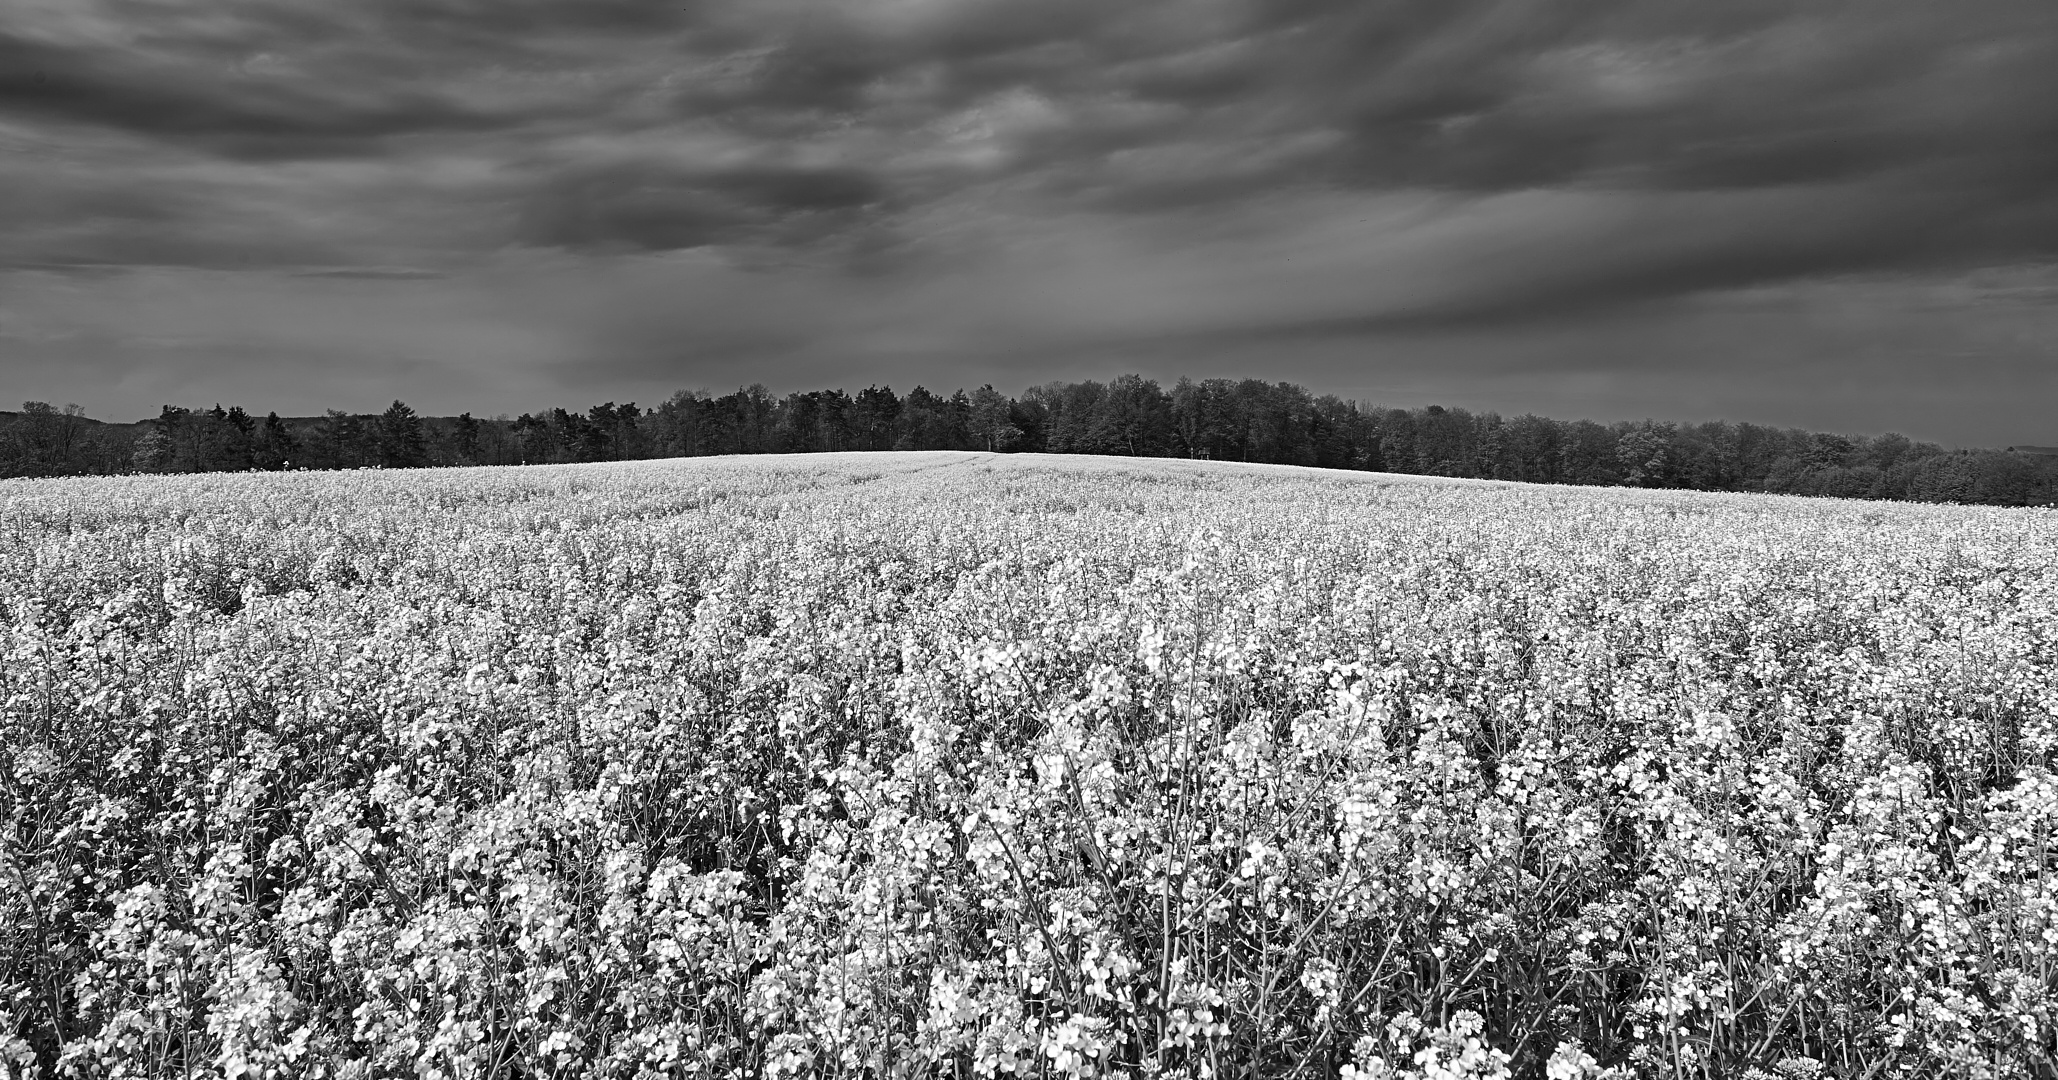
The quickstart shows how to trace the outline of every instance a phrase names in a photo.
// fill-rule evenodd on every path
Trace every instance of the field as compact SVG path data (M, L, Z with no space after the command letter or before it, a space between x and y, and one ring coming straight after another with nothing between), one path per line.
M937 453L710 459L535 468L87 479L0 483L0 1058L14 1075L235 1077L950 1076L2017 1078L2058 1076L2058 513L2043 511L1549 487L1188 462Z

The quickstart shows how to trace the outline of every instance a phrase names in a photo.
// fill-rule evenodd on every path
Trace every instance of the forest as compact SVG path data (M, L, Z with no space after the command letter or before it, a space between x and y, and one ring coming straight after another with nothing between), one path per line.
M1155 381L1127 373L1109 381L1051 382L1010 397L989 385L944 396L919 385L903 396L887 386L775 394L759 384L722 395L683 389L655 407L609 402L582 409L553 408L511 417L423 417L399 400L379 415L328 410L322 417L255 416L242 408L165 406L158 417L132 424L101 424L76 407L27 402L20 413L0 413L0 476L539 464L738 454L905 450L1072 453L1248 461L1343 469L1563 484L1767 492L1859 498L2013 505L2058 503L2058 447L1953 450L1893 433L1853 436L1744 423L1566 420L1444 407L1388 408L1311 392L1289 382L1181 378L1168 390Z

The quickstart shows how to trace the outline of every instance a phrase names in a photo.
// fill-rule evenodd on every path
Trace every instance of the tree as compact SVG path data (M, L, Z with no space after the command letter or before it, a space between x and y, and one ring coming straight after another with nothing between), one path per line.
M194 427L190 410L180 406L162 405L154 429L166 438L167 445L157 467L160 471L190 471L189 465L197 456L194 446Z
M943 398L919 385L902 400L894 449L906 450L960 449L962 440L952 400Z
M1432 475L1455 476L1469 475L1476 460L1477 427L1471 414L1466 409L1431 404L1414 415L1418 472Z
M376 448L369 445L364 417L330 408L317 425L309 447L313 461L309 463L317 468L348 469L370 464L375 460Z
M290 468L300 453L299 442L275 411L270 412L258 427L251 441L251 460L254 468L266 470L280 470Z
M1221 435L1212 386L1181 376L1170 393L1173 433L1181 453L1188 458L1209 458Z
M167 405L162 407L157 422L158 429L168 438L171 447L168 460L162 467L168 471L189 473L244 470L250 467L249 433L218 404L212 410L201 411ZM246 425L249 418L238 408L235 415Z
M61 410L46 401L23 402L22 411L0 430L0 476L44 476L87 472L93 446L88 434L92 422L86 419L81 408L75 404L68 404Z
M1616 457L1622 468L1623 482L1631 486L1656 488L1671 486L1673 470L1669 451L1672 432L1672 425L1661 425L1647 420L1624 431L1618 438Z
M855 395L850 413L849 428L856 449L877 451L892 449L897 438L897 426L901 410L901 402L890 386L872 385Z
M1304 388L1285 382L1272 384L1253 379L1235 383L1230 391L1232 416L1241 433L1241 456L1244 460L1282 464L1313 465L1316 459L1313 417L1313 400Z
M1590 420L1565 422L1562 428L1562 438L1559 445L1560 461L1560 482L1602 486L1615 484L1621 476L1617 450L1620 437L1606 427Z
M1360 412L1354 404L1332 395L1325 395L1315 400L1312 415L1316 466L1340 469L1375 469L1379 467L1379 443L1370 417Z
M971 431L971 407L968 395L960 387L947 399L941 413L942 427L940 434L941 448L948 449L968 450L977 448L977 442Z
M853 406L851 398L840 389L815 392L805 396L812 402L813 420L810 445L826 451L842 451L850 448L851 440L849 421Z
M1504 421L1498 413L1489 412L1475 417L1475 437L1472 448L1472 460L1469 475L1489 479L1512 479L1515 470L1510 459L1509 441Z
M1506 445L1515 479L1530 482L1557 482L1560 477L1560 452L1563 440L1560 426L1554 421L1532 414L1523 414L1507 422Z
M1839 435L1823 433L1813 433L1810 438L1809 455L1810 464L1818 468L1846 467L1852 464L1857 447L1853 440Z
M1029 388L1024 397L1033 401L1042 409L1044 448L1053 453L1088 453L1109 452L1098 445L1093 438L1092 423L1094 410L1106 390L1105 385L1092 379L1075 383L1056 382Z
M710 410L717 442L711 453L766 454L777 449L778 401L763 384L753 384L714 401Z
M40 436L46 461L59 471L71 471L68 467L83 440L87 424L83 409L75 403L68 403L61 410L45 402L32 401L23 403L23 414L34 420Z
M479 463L481 423L468 412L463 412L456 418L450 439L451 463L459 465L471 465Z
M1083 442L1097 452L1135 456L1160 456L1170 451L1175 437L1175 427L1170 401L1156 382L1134 374L1123 374L1109 383L1088 412Z
M679 390L650 413L646 421L653 451L656 455L670 457L706 455L709 402L705 393L689 390Z
M589 417L595 428L605 433L606 457L610 460L629 460L647 456L641 421L644 412L633 402L611 407L604 405L589 410Z
M1407 410L1395 408L1377 414L1377 428L1384 468L1389 471L1399 473L1419 473L1419 456L1416 449L1415 415Z
M376 421L376 442L379 464L388 468L408 468L421 467L427 463L426 441L421 420L414 410L397 398Z
M502 465L515 463L518 459L518 451L512 435L513 420L504 412L480 423L480 464Z
M1672 463L1674 486L1711 490L1735 490L1737 486L1737 457L1738 433L1731 425L1718 421L1694 425L1678 425L1671 438L1669 453Z
M543 417L550 430L557 453L555 457L547 460L578 462L600 460L604 447L604 434L596 438L594 426L586 416L555 406Z
M546 416L538 416L524 412L511 423L510 430L515 447L516 458L519 463L548 463L556 460L557 451L556 438Z
M831 452L846 449L850 441L847 425L852 401L840 389L788 394L780 406L778 422L780 448L787 452Z
M246 471L252 467L252 441L256 422L238 405L225 410L218 402L208 415L207 432L208 455L204 471Z
M135 469L145 472L163 472L169 470L174 452L172 440L162 425L153 424L137 438L132 455L132 464Z
M1883 470L1889 470L1914 451L1915 444L1907 437L1896 432L1888 432L1863 441L1861 452L1867 462Z
M1013 402L988 383L981 386L969 395L970 428L973 437L982 443L988 452L992 452L1009 449L1023 433L1013 421Z
M1020 433L1015 440L1014 449L1021 452L1043 452L1047 447L1048 409L1028 393L1010 402L1009 421Z

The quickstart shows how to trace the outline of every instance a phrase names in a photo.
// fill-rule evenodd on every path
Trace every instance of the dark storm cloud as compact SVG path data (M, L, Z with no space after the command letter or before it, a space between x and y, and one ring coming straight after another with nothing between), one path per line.
M562 143L555 169L526 166L477 186L504 207L509 240L577 249L667 250L723 243L811 243L824 229L794 227L796 215L892 215L1000 181L1063 203L1129 214L1242 200L1298 186L1370 191L1421 188L1482 194L1569 185L1624 190L1732 190L1883 181L1924 184L1956 201L1947 217L1976 220L2037 199L2058 173L2058 26L2045 3L2006 2L1946 11L1931 4L1607 3L1556 5L1480 0L1099 3L907 0L872 3L438 0L341 6L247 0L175 18L164 6L123 1L103 9L122 34L0 28L0 115L110 128L209 153L260 159L404 155L393 140L434 135L487 161L517 161L540 143ZM656 149L689 138L710 160L620 164L621 149L580 145L602 135ZM1769 276L1843 261L1828 252L1760 259ZM2014 239L2024 254L2050 251L2055 237L2041 230ZM1748 261L1720 255L1707 281L1731 281ZM811 145L835 160L785 161Z
M1377 312L1244 327L1252 337L1340 336L1583 319L1601 310L1782 282L1902 273L1917 267L1940 273L1962 272L1982 265L2013 263L2058 238L2058 192L1959 206L1956 193L1831 187L1785 188L1722 199L1694 198L1671 194L1586 234L1595 250L1573 258L1552 242L1502 245L1428 298L1390 305Z
M1966 10L1888 3L1858 9L1817 4L1458 4L1342 5L1307 17L1319 33L1290 35L1291 46L1265 59L1277 76L1268 86L1298 101L1302 121L1332 124L1347 134L1334 163L1339 178L1372 185L1417 184L1487 191L1569 183L1685 187L1761 186L1832 180L1972 156L2003 160L2021 155L2049 169L2043 147L1994 143L1995 135L2047 133L2058 113L2049 6L2010 2Z
M457 106L430 91L398 86L377 97L363 100L310 87L274 85L274 81L219 75L197 76L191 64L168 63L125 51L57 46L0 33L0 113L41 120L96 125L176 142L187 142L230 155L263 159L362 154L374 151L381 139L403 134L490 129L495 119Z
M0 269L190 268L382 298L412 286L453 306L407 326L521 326L485 352L646 371L745 342L753 364L781 349L818 356L863 339L865 356L1114 355L1135 342L1299 338L1318 342L1496 331L1516 350L1522 328L1658 313L1737 291L1799 289L1847 279L1923 281L2058 259L2058 8L2043 0L1837 2L1825 0L1134 0L365 0L12 0L0 18ZM540 330L501 297L584 296ZM625 301L565 286L619 275L640 282ZM223 309L277 302L255 285ZM332 333L309 355L349 351Z

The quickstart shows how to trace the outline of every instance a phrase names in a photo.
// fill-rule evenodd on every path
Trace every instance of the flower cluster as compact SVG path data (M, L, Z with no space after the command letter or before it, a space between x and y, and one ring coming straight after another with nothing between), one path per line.
M2036 511L1508 485L1218 464L946 454L852 455L508 469L84 479L0 485L0 1073L44 1077L953 1076L1762 1077L2051 1077L2058 1060L2058 516Z

